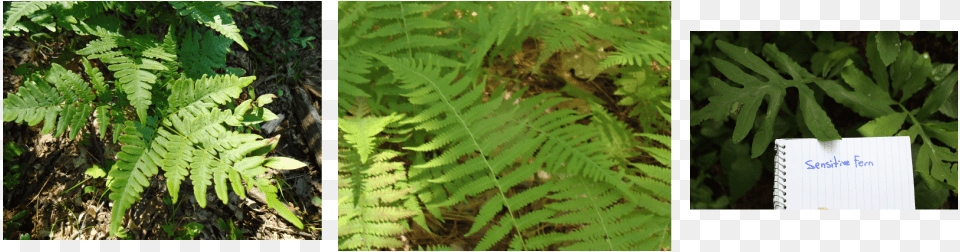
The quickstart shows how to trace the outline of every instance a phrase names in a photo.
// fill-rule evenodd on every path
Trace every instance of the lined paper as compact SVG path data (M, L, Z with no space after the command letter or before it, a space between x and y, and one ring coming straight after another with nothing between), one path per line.
M776 144L783 146L786 171L785 179L786 205L788 209L915 209L912 160L910 142L910 138L906 136L889 137L845 138L840 140L821 142L814 139L777 139Z

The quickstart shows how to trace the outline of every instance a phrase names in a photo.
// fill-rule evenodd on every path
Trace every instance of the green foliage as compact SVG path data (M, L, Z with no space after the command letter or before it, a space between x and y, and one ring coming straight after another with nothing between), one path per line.
M113 139L122 145L117 162L107 174L107 183L113 205L109 230L112 236L122 236L126 231L120 227L127 210L138 201L154 175L163 170L167 188L174 202L178 199L181 182L188 178L192 181L194 196L201 207L205 207L208 187L212 185L218 198L227 203L228 189L245 198L245 191L256 188L266 196L267 204L295 226L302 228L302 222L277 198L278 188L263 176L268 169L297 169L306 165L290 158L265 156L277 146L277 138L263 139L258 135L237 133L236 129L275 119L276 115L262 107L272 101L272 95L260 96L255 104L251 98L238 105L233 104L243 88L251 84L256 77L239 77L233 74L214 75L214 70L224 69L224 58L233 40L246 48L223 2L174 2L171 9L167 3L107 2L86 3L59 2L43 6L17 3L8 13L18 17L7 21L5 31L32 31L28 29L17 30L18 24L28 28L33 24L52 24L50 31L73 31L83 35L93 35L84 47L78 51L86 79L56 63L42 71L29 72L18 92L4 100L4 120L35 125L43 122L43 135L55 130L54 137L69 131L72 139L93 114L99 120L101 138L106 138L108 125L114 128ZM112 73L112 80L106 79L100 69L88 59L99 59ZM167 33L160 38L150 33L141 34L136 31L159 26ZM181 19L198 21L225 36L215 35ZM117 16L134 16L139 21L131 27L122 24ZM195 225L188 225L188 232L176 235L182 238L192 237L200 229ZM30 21L19 20L21 16L30 17ZM48 15L55 17L51 20L43 19ZM116 20L113 24L101 20Z
M171 236L176 240L192 240L200 233L203 228L203 225L196 222L190 222L183 226L183 230L177 227L174 223L170 223L162 225L161 226L170 238Z
M239 30L233 20L232 16L220 2L190 2L170 1L173 8L177 9L179 14L191 18L197 22L215 30L242 46L245 50L249 50L239 33Z
M226 63L226 55L230 52L229 45L233 42L225 37L219 35L215 35L209 30L201 36L198 31L190 29L187 33L180 45L180 50L179 55L183 55L182 62L191 67L184 71L188 78L198 79L204 75L216 75L215 70L221 69Z
M339 204L338 225L339 249L355 249L370 250L374 248L398 247L403 244L396 236L410 227L399 221L419 213L408 209L412 204L417 204L415 198L411 197L402 163L389 161L400 155L397 151L375 149L375 142L380 143L385 139L373 139L376 135L384 131L388 125L395 124L402 116L393 115L385 117L360 117L338 120L339 128L344 130L338 141L341 145L339 168L341 173L338 179L338 200Z
M752 189L760 177L762 166L759 160L769 160L773 156L767 150L773 138L814 137L821 141L850 137L911 136L913 147L916 179L924 182L917 186L917 207L938 207L943 203L942 190L957 192L957 128L955 106L957 77L954 63L934 63L928 54L917 52L910 40L902 40L897 32L872 32L866 35L865 60L856 53L859 49L842 42L833 41L833 32L813 33L780 33L773 43L759 44L760 36L752 37L752 32L693 34L694 51L699 51L703 56L694 55L692 88L695 104L692 119L695 146L720 146L720 151L696 150L694 165L700 167L701 174L691 186L695 205L704 208L724 207L728 201L722 197L715 199L712 190L704 186L703 169L708 169L718 162L726 174L715 178L730 189L730 201L735 201ZM849 118L831 118L843 112L864 117L864 121L851 123ZM824 109L830 99L841 107ZM723 125L731 118L735 127L731 130ZM711 77L713 69L717 69L723 78ZM796 98L789 97L790 89L796 89ZM762 48L763 59L753 53ZM740 142L752 138L752 146ZM765 106L766 113L757 113ZM839 120L843 125L833 125Z
M4 228L4 234L13 234L15 230L19 229L23 225L19 222L27 216L29 212L27 210L23 210L14 215L8 220L3 222ZM29 240L29 233L25 233L20 235L19 240ZM6 236L4 236L4 240L10 239Z
M10 190L20 184L19 178L22 174L22 170L20 166L19 162L15 161L24 153L23 149L12 141L9 141L4 144L3 149L3 155L4 167L9 167L9 173L4 173L4 182L3 180L4 187Z
M396 237L416 228L439 233L433 220L450 221L450 213L467 205L477 206L464 237L477 237L477 244L438 244L423 249L464 249L487 250L504 247L513 250L564 249L577 250L650 250L670 247L670 175L668 119L660 116L663 111L669 112L669 87L663 87L664 73L650 68L669 65L669 34L661 25L669 25L669 18L646 35L637 31L647 28L636 23L637 13L649 10L646 4L629 3L605 4L596 2L573 4L538 2L461 2L437 3L376 2L341 2L339 26L339 182L339 250L369 250L394 248L403 244ZM514 71L526 71L537 76L549 76L547 64L575 70L578 78L610 77L626 89L619 95L635 97L627 106L636 106L628 120L650 121L641 134L597 103L603 101L571 84L563 90L579 99L560 98L559 93L532 94L530 84L510 85L490 67L507 63L532 41L539 54ZM613 46L619 58L601 67L607 53L598 51ZM582 110L565 109L576 102L585 104ZM571 227L571 232L554 232L551 227ZM627 80L612 76L622 69ZM637 74L649 74L649 79L638 80ZM644 95L648 88L658 90ZM659 161L663 166L648 164Z
M242 239L242 230L238 228L234 225L233 221L229 220L223 220L222 218L218 218L217 221L218 226L223 230L227 232L226 238L229 240L238 240Z

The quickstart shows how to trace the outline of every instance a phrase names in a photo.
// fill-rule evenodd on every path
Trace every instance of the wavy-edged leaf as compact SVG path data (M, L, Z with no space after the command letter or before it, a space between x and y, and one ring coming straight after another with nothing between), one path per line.
M899 131L903 123L907 116L908 113L902 112L900 113L894 113L883 116L870 121L863 125L857 130L865 137L871 137L890 136Z
M815 83L827 93L832 98L839 103L844 105L862 116L874 118L894 113L894 111L890 106L895 104L889 95L858 69L853 66L848 66L843 70L842 75L844 82L855 89L850 91L833 80L816 80Z
M877 49L882 60L885 66L888 66L896 60L898 55L900 51L900 45L899 34L895 31L881 31L876 35L876 39Z
M718 48L731 58L744 66L765 77L768 81L762 81L756 77L741 70L738 66L718 58L713 59L714 66L729 79L744 86L744 88L735 88L712 76L709 80L711 87L720 94L709 98L710 104L692 115L692 124L699 124L707 119L723 120L735 110L733 106L742 106L736 118L737 124L734 130L733 137L734 144L742 141L753 127L757 112L763 99L767 97L768 107L766 114L761 119L760 127L754 136L751 158L755 158L764 153L772 140L774 123L779 112L787 87L797 87L800 91L800 108L804 115L806 125L812 129L815 136L821 140L828 140L839 139L839 135L830 120L816 102L812 100L812 91L802 83L812 81L812 79L786 80L775 70L745 48L736 46L719 39L716 43ZM763 48L765 55L777 62L779 67L788 67L787 73L793 72L802 78L807 75L797 69L790 69L795 63L773 45L767 44Z

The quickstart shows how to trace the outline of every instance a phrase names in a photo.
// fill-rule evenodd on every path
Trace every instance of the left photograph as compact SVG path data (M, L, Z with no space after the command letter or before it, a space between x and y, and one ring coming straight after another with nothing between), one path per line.
M319 127L308 125L315 97L303 89L319 89L320 75L320 2L213 2L4 2L3 53L3 240L318 240L321 236L321 191Z
M343 2L338 2L338 250L539 250L671 251L671 127L670 2Z

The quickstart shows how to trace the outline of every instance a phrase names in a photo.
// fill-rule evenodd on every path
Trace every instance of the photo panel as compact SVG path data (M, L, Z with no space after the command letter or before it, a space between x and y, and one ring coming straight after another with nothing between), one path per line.
M544 1L496 2L343 2L337 2L337 75L336 82L337 168L336 209L336 237L338 250L600 250L610 251L671 250L671 93L672 89L671 42L671 2L548 2Z

